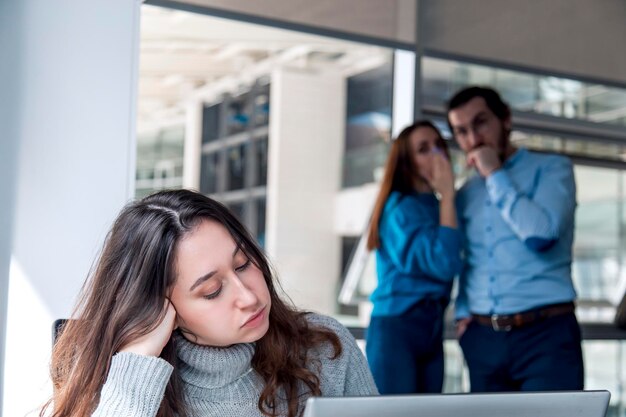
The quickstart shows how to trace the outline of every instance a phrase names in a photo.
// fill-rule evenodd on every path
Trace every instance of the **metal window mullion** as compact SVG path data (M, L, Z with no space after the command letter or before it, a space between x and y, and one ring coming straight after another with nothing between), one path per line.
M227 110L231 100L231 95L225 95L220 107L219 115L218 140L221 146L217 152L218 154L218 166L216 171L217 177L216 191L218 194L226 192L228 188L228 160L227 149L224 145L223 141L227 134Z
M254 202L251 196L251 188L253 187L256 175L253 162L254 156L254 132L256 127L255 122L255 99L257 95L257 82L255 81L250 88L247 94L244 108L249 109L249 122L246 129L246 137L243 156L244 170L244 188L246 197L244 203L244 221L249 231L254 233L256 224L256 216Z

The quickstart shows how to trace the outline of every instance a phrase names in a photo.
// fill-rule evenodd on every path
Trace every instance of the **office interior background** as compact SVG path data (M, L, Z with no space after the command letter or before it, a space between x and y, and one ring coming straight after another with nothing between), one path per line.
M584 342L587 389L609 389L612 394L610 416L626 416L626 341L609 324L626 289L626 52L626 2L619 0L558 0L542 4L487 0L462 3L451 0L356 0L307 2L278 0L257 3L239 0L48 2L44 0L0 1L0 154L0 377L2 416L32 415L52 391L47 376L52 320L70 316L74 299L114 217L128 200L165 188L191 187L226 203L251 230L272 260L286 293L299 306L336 316L348 326L366 327L369 311L367 297L375 284L373 257L360 247L391 138L417 116L433 119L449 141L459 185L469 175L445 123L445 100L458 89L469 84L492 85L512 105L514 117L513 141L517 146L567 155L574 161L578 192L573 276L579 296L578 318L592 331ZM446 392L467 391L467 379L456 340L446 341Z

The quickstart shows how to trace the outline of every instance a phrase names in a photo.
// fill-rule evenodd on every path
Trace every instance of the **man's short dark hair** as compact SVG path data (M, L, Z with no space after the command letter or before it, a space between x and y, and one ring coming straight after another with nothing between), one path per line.
M482 97L485 101L488 108L501 120L507 119L511 114L508 104L504 102L496 91L490 88L486 87L473 86L461 90L454 95L448 102L448 113L452 110L462 106L471 100L477 97Z

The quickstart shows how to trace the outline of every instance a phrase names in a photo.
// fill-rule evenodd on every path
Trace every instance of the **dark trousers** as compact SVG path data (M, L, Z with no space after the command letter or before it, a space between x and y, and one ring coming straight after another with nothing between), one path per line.
M381 394L430 393L442 392L444 369L444 356L442 343L444 302L433 300L423 300L401 316L372 317L366 336L366 352L368 361L378 389Z
M471 392L573 390L583 390L584 376L580 329L574 313L568 313L550 318L508 331L497 331L489 327L472 321L459 341L469 369Z

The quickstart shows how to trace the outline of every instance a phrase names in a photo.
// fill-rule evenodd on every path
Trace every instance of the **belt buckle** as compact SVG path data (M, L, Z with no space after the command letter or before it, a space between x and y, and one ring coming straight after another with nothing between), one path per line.
M492 315L491 316L491 323L493 330L498 331L509 331L512 329L512 325L500 326L498 322L499 317L500 318L498 314L494 314Z

